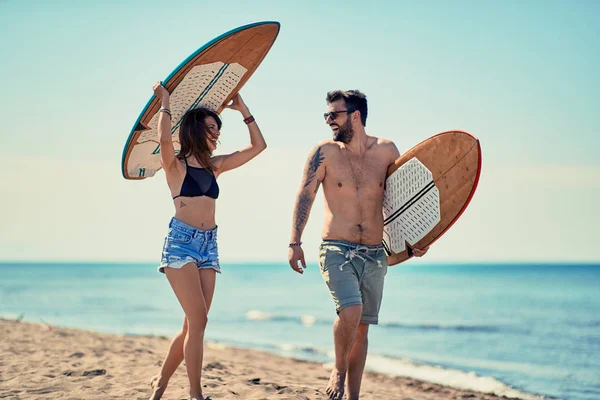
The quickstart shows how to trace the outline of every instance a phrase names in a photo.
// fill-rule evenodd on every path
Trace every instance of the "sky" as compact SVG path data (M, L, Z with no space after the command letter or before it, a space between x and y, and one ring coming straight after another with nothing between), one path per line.
M368 133L393 140L402 153L436 133L459 128L479 137L484 157L480 184L470 205L453 227L417 263L472 262L600 262L596 226L600 225L600 74L600 3L593 1L310 1L236 1L222 2L107 1L103 2L0 0L0 76L4 77L0 108L0 261L41 261L158 262L168 224L175 210L162 172L144 181L125 181L120 169L122 151L134 123L151 96L153 83L167 77L183 60L210 40L238 26L260 21L280 21L281 32L269 54L241 92L270 147L248 165L220 176L221 194L216 205L221 262L286 262L294 201L300 184L303 165L314 144L332 136L321 115L326 111L325 92L334 89L361 89L369 100ZM232 152L246 145L250 138L239 114L225 109L219 154ZM316 261L324 210L322 194L318 196L302 239L308 261Z

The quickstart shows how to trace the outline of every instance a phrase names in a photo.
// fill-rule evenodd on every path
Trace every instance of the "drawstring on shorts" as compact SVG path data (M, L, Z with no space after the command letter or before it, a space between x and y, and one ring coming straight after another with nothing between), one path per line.
M380 260L376 260L372 257L368 255L369 248L362 245L360 245L355 248L349 248L344 254L346 261L339 266L340 271L343 271L343 267L351 262L355 257L360 259L364 262L369 261L376 263L380 269L383 266Z

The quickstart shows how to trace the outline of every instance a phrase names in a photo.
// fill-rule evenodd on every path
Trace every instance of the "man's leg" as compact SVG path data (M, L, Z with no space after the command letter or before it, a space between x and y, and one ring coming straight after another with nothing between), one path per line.
M361 322L358 326L351 350L349 355L349 359L347 375L347 400L355 400L359 399L360 390L362 378L367 356L368 340L368 333L369 325Z
M367 357L368 341L368 332L370 324L378 324L378 317L383 296L384 283L388 268L387 263L387 257L381 248L376 254L369 253L375 257L375 261L379 260L379 263L371 261L365 262L365 268L360 287L363 305L362 308L362 313L353 344L349 357L349 364L347 380L347 394L348 400L354 400L359 399L361 383Z
M340 311L334 325L335 366L332 371L326 392L331 400L342 400L344 393L346 375L349 371L349 361L351 357L351 351L362 313L362 305L353 305L345 308Z
M350 353L363 310L360 287L359 278L362 273L363 266L352 263L346 258L347 246L334 243L323 242L319 254L319 264L322 275L329 289L338 313L333 330L334 335L335 363L326 391L330 399L342 400L344 393Z

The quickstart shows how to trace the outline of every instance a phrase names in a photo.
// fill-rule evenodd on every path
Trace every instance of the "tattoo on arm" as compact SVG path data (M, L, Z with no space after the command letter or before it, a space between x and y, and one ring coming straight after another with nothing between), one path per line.
M314 198L311 194L304 191L302 191L299 196L297 201L294 219L294 228L297 232L301 232L305 226L307 222L310 212Z
M321 183L322 183L317 177L317 172L324 160L324 156L321 147L317 147L309 161L305 169L304 182L297 199L294 212L293 229L293 235L299 238L307 222L315 197ZM309 187L316 179L316 184L314 190Z
M324 156L322 152L321 147L318 147L313 155L313 156L309 162L307 169L306 176L306 180L303 187L305 188L315 179L317 170L321 165L324 159Z

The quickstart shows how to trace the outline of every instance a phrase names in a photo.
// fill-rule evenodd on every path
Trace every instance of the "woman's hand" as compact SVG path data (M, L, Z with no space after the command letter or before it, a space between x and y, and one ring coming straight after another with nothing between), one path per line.
M238 92L232 99L231 103L223 106L225 107L223 108L228 108L234 110L240 111L243 114L248 114L243 116L245 117L249 116L249 111L240 94Z
M153 91L157 98L162 101L163 100L168 100L169 98L169 93L165 87L163 86L161 81L157 81L153 87Z

